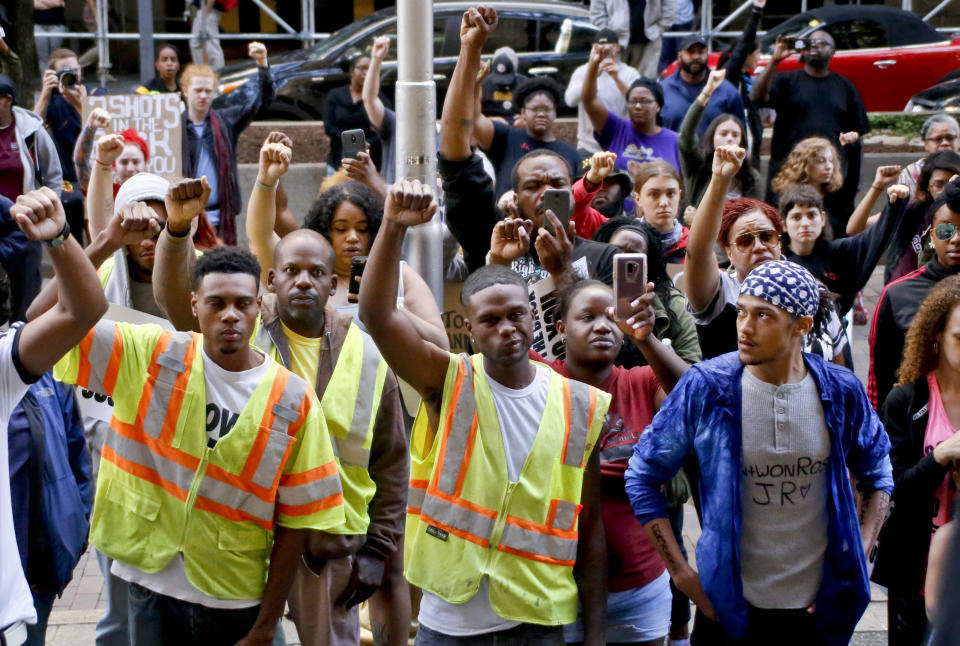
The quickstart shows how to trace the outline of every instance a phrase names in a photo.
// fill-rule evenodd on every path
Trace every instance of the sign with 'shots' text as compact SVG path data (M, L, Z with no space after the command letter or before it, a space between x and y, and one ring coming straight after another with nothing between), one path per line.
M182 176L181 115L184 108L179 96L173 93L141 95L137 94L119 95L89 96L83 99L82 117L85 124L90 112L96 108L104 109L111 115L112 121L108 130L99 129L95 134L95 139L106 133L118 133L132 128L147 142L149 154L146 171L163 176Z

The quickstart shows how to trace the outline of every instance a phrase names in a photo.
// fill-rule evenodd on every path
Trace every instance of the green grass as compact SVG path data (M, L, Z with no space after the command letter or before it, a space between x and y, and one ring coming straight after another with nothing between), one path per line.
M877 113L868 116L871 127L871 131L868 136L882 135L903 136L909 139L919 136L920 130L923 123L930 115L920 115Z

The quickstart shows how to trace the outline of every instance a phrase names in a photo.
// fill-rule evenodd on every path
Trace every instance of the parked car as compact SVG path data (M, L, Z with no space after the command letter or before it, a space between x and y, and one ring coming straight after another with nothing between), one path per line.
M834 5L811 10L794 16L767 32L759 41L763 53L755 73L759 73L768 62L778 35L804 37L819 29L830 33L836 43L836 52L831 62L831 70L850 79L859 89L867 111L901 111L914 94L934 84L945 74L960 67L960 36L950 37L935 30L914 13L883 5ZM799 56L792 56L778 65L778 70L785 71L802 67ZM713 54L709 66L715 67L719 54ZM675 64L665 70L664 74L673 73Z
M397 28L396 7L391 7L371 14L343 28L310 48L269 56L276 90L276 100L260 113L261 118L304 120L322 119L328 91L349 82L348 66L351 59L362 53L368 53L375 37L388 36L391 42L390 49L382 68L382 89L391 96L397 76ZM532 76L549 76L566 86L575 68L586 62L597 30L590 22L587 8L575 3L538 1L496 2L487 3L499 12L499 25L486 44L485 53L490 53L502 46L510 46L518 53L521 73ZM437 85L439 110L459 52L459 29L462 13L476 3L443 1L434 3L434 79ZM256 68L250 62L224 68L221 73L221 94L214 102L214 107L225 107L241 101L257 85L248 81L254 77ZM569 108L561 106L561 113L573 114Z
M940 79L939 83L913 96L904 108L904 112L924 112L933 111L960 112L960 70L956 70Z

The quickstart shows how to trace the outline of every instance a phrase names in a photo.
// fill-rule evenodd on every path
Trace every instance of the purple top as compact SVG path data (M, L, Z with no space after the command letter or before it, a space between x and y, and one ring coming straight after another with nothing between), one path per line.
M645 162L662 160L669 163L682 174L679 157L677 132L664 128L656 135L646 135L638 133L627 119L608 112L608 117L602 132L595 132L595 137L603 149L617 154L616 167L632 174L632 166Z

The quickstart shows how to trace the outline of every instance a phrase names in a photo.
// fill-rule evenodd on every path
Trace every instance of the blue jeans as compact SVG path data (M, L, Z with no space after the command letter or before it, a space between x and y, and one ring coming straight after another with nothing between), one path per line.
M33 593L33 600L37 615L37 623L32 625L27 624L27 639L24 643L24 646L43 646L45 642L45 634L49 617L55 598L55 594L43 594Z
M421 624L418 629L414 646L564 646L563 632L562 627L544 626L529 624L523 624L506 630L477 635L460 637L446 635L432 630Z
M129 646L128 609L128 583L114 575L110 571L113 560L98 550L95 550L98 565L105 582L105 606L104 613L96 625L95 636L95 646Z
M137 584L128 583L129 622L131 646L232 646L246 635L255 622L259 611L259 605L241 609L215 609L183 601L156 593Z

